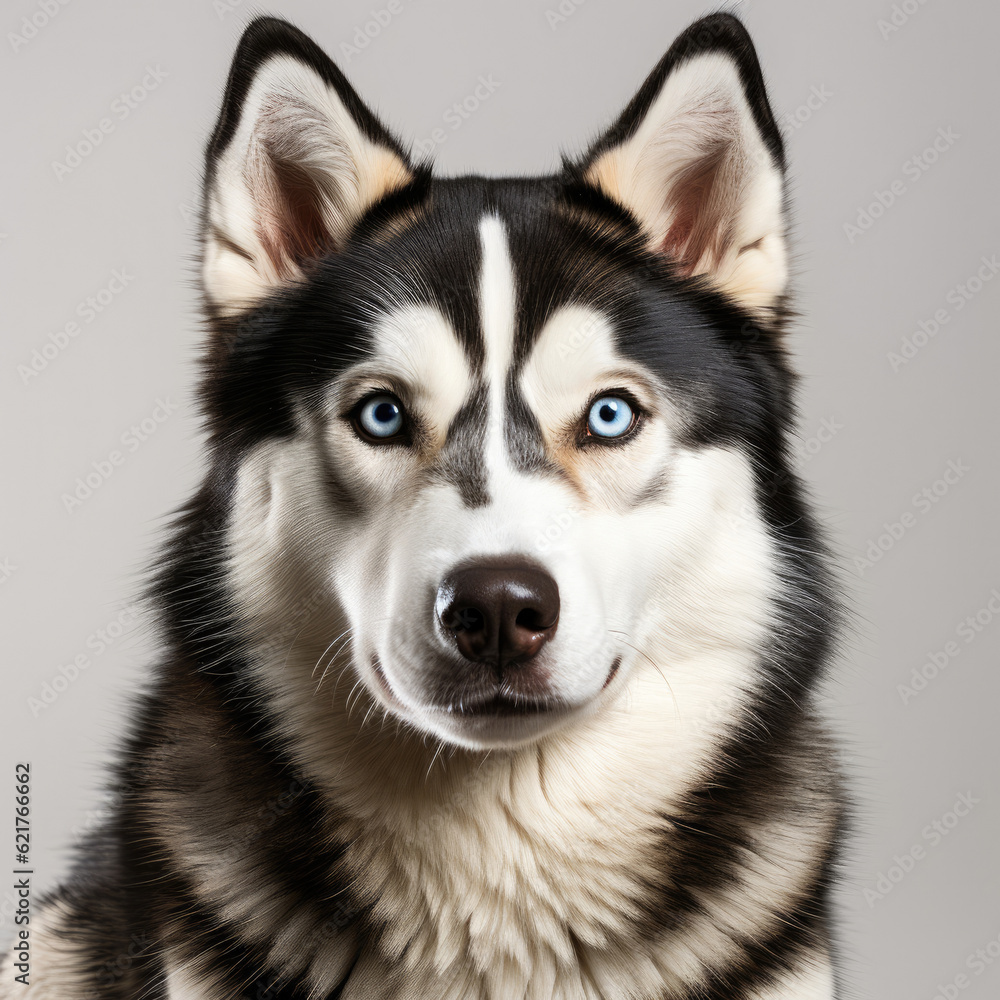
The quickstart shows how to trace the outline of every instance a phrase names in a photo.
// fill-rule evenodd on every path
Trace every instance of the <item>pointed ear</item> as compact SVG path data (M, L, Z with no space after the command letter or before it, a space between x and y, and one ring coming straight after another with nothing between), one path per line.
M733 15L716 14L696 22L677 39L615 125L591 150L580 169L585 180L629 210L648 234L651 247L673 259L684 276L702 275L747 309L765 312L776 306L787 285L784 203L784 156L782 142L767 99L758 58L744 26Z
M242 37L230 73L221 114L208 149L203 207L203 286L211 309L226 315L250 307L271 290L300 278L309 262L343 246L357 220L382 197L412 180L413 173L405 152L355 94L340 71L308 37L284 21L262 17L251 23Z

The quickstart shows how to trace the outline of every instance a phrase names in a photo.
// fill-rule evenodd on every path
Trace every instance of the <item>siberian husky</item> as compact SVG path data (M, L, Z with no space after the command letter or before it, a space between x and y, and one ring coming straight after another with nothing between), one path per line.
M3 996L76 1000L518 1000L829 1000L837 995L829 901L843 812L833 750L814 709L814 686L830 657L837 617L821 540L789 459L794 384L784 341L788 278L784 152L751 41L738 19L722 13L698 21L678 38L615 123L582 155L548 178L439 178L384 128L314 41L279 19L254 20L240 42L206 158L202 282L209 334L203 391L211 471L180 517L155 584L165 653L127 736L117 776L123 800L113 821L87 844L75 875L30 920L30 975L18 982L18 951L4 970Z

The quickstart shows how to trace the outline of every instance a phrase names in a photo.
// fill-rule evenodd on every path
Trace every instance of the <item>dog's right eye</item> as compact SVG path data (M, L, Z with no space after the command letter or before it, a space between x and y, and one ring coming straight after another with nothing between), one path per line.
M634 408L626 399L612 395L599 397L589 408L587 423L587 435L598 440L610 440L624 438L635 428L638 416Z
M400 439L406 424L404 412L400 401L389 394L381 393L364 398L355 409L353 416L353 423L360 436L371 443L386 443Z

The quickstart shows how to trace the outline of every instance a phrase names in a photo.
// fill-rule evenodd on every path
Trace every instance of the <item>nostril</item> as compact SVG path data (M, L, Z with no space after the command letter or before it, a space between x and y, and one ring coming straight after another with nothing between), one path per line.
M534 608L525 608L518 613L515 619L516 626L529 632L543 632L552 628L555 623L555 619L551 612L547 613L542 610Z
M450 630L472 632L484 631L486 627L486 621L484 613L476 607L463 607L452 610L445 624Z
M451 636L460 654L467 660L491 664L496 668L531 660L554 635L559 615L559 593L555 580L537 564L512 559L500 562L486 561L469 564L454 569L442 582L438 590L435 605L440 624Z

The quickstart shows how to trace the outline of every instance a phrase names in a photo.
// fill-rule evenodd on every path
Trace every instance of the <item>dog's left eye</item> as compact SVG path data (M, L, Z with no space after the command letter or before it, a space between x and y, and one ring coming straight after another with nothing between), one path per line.
M625 399L615 396L604 396L596 400L589 409L587 430L589 435L607 439L612 438L619 438L627 434L636 425L636 414L633 408Z
M355 412L355 425L362 436L372 441L381 442L398 437L404 428L405 421L403 408L396 398L387 394L377 394L362 400Z

